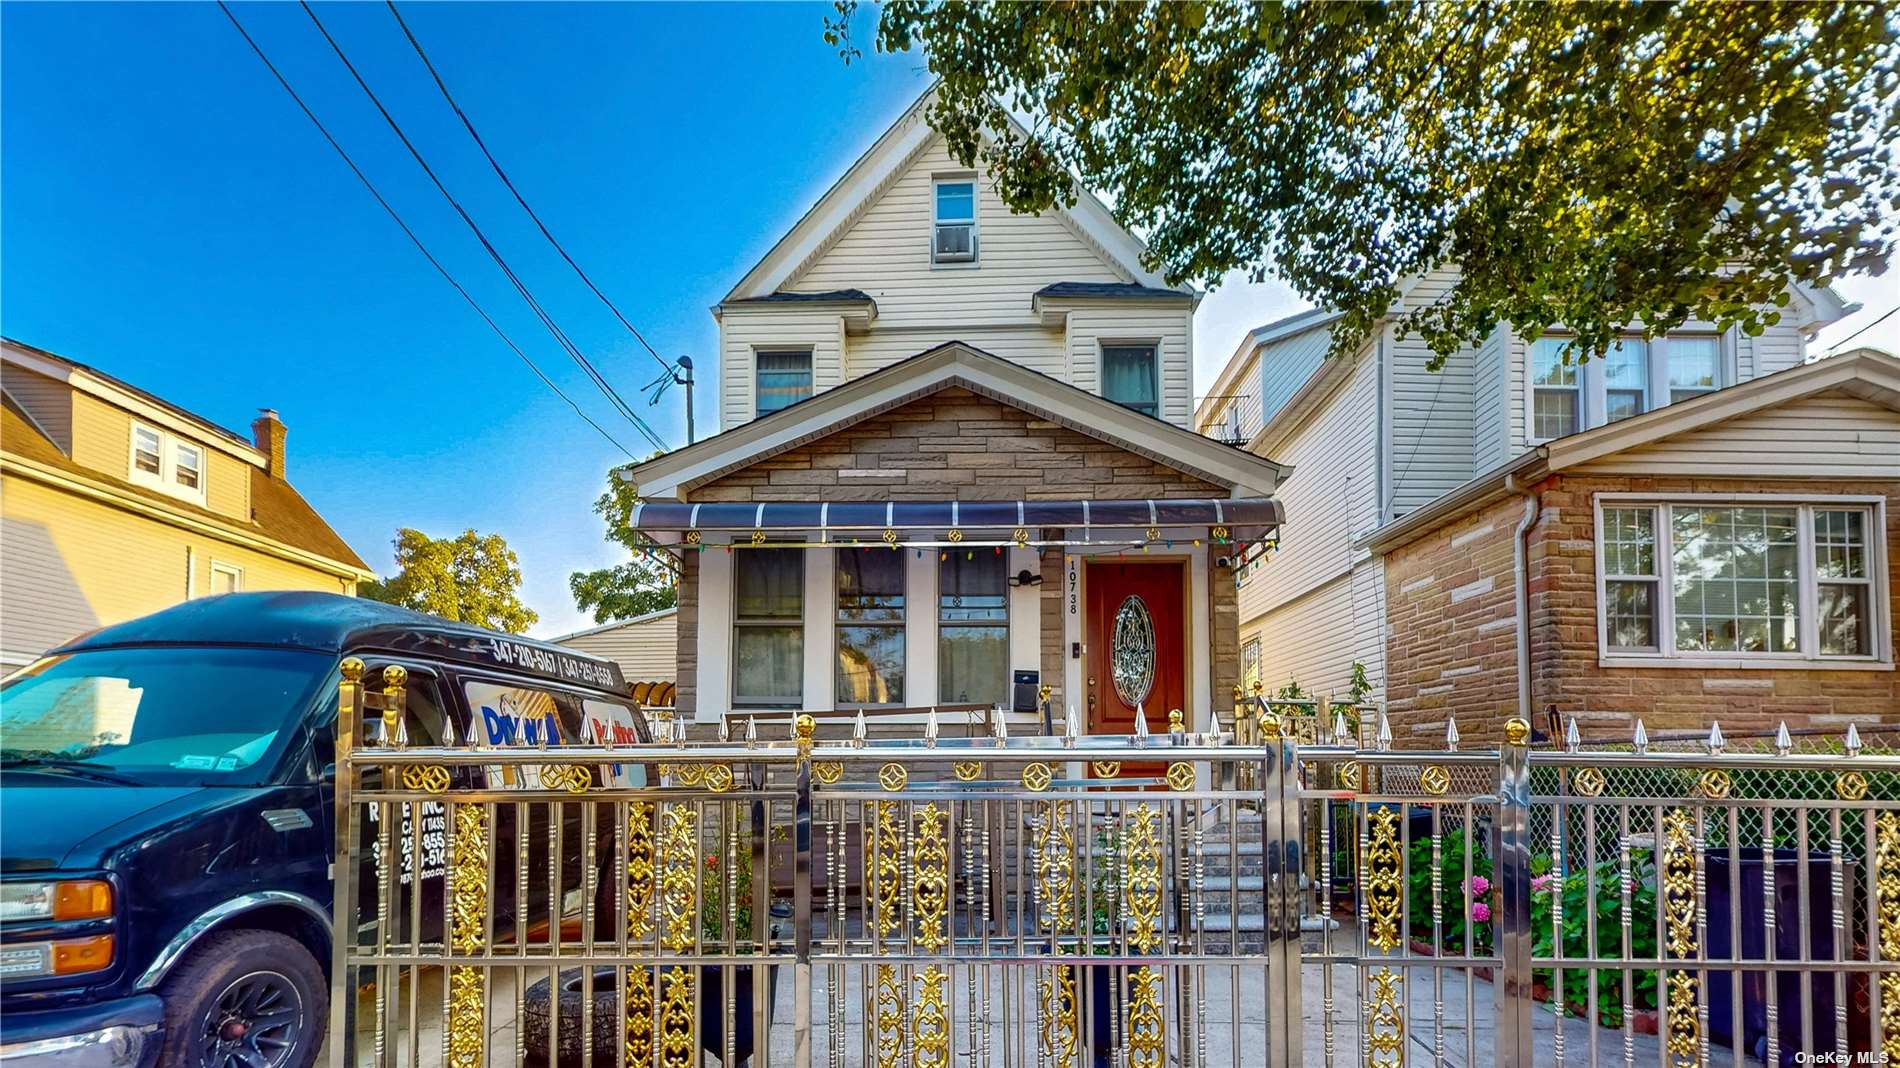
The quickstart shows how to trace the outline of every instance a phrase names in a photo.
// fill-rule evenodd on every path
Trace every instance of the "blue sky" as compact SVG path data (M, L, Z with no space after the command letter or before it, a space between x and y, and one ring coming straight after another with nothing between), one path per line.
M588 625L567 594L568 572L619 561L590 507L618 453L535 380L413 250L212 5L7 4L0 8L0 327L7 335L97 366L240 431L260 407L277 407L289 428L289 476L375 569L387 573L394 529L500 531L518 551L543 636ZM867 56L847 67L819 37L829 4L409 4L403 14L498 158L564 245L664 355L692 354L706 383L715 377L713 304L929 82L920 55ZM427 157L562 326L665 439L684 443L684 410L676 392L649 410L637 394L659 369L556 257L495 179L381 4L322 4L318 13ZM543 330L397 142L297 6L237 4L237 15L411 225L544 370L636 454L639 440ZM1206 386L1246 329L1303 306L1281 287L1233 284L1209 296L1197 321L1197 386ZM1894 303L1895 285L1880 279L1842 287L1871 308L1823 337L1839 337ZM1900 316L1857 341L1900 345ZM717 428L710 386L697 405L701 435Z

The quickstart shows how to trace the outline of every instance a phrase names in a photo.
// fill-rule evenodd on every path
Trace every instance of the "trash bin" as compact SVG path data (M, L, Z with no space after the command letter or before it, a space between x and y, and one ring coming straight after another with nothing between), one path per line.
M1712 959L1767 960L1767 928L1764 901L1764 858L1758 849L1732 860L1725 847L1705 850L1707 956ZM1796 849L1774 851L1774 956L1780 961L1799 959L1804 930L1811 962L1854 959L1854 948L1834 945L1835 904L1832 889L1832 854L1810 849L1806 863L1807 895L1804 903L1800 889L1802 861ZM1804 1022L1811 1022L1817 1047L1832 1049L1835 1024L1835 984L1832 972L1809 972L1808 995L1803 999L1801 971L1776 970L1772 974L1776 986L1778 1053L1782 1066L1794 1065L1796 1053L1807 1048L1802 1041ZM1735 1049L1734 975L1741 977L1741 1047L1753 1057L1766 1058L1768 971L1709 971L1705 985L1711 1044ZM1852 1049L1872 1048L1865 974L1849 974L1847 981L1849 1008L1847 1044ZM1843 862L1844 931L1853 932L1864 909L1865 888L1859 886L1858 865L1850 859ZM1732 951L1731 939L1739 928L1740 952Z

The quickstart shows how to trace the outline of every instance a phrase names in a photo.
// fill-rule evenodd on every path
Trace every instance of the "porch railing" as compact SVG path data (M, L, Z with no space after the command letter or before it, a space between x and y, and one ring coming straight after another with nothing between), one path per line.
M1255 706L1229 731L1127 737L942 738L828 739L802 718L791 737L722 743L524 748L407 747L393 718L373 746L339 740L337 905L330 1052L332 1066L816 1064L896 1066L1412 1064L1780 1063L1794 1052L1900 1051L1900 759L1844 742L1838 755L1727 751L1718 738L1699 753L1531 750L1528 725L1512 720L1496 747L1398 751L1375 719L1371 746L1302 740ZM342 722L359 723L366 702L346 672Z

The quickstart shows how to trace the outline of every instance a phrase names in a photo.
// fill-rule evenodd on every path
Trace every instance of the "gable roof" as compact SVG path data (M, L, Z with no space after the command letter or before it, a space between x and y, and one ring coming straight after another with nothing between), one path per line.
M1823 393L1844 393L1900 413L1900 358L1877 349L1863 348L1774 373L1537 446L1368 535L1363 544L1377 553L1398 547L1444 522L1512 492L1511 486L1534 483L1547 475Z
M925 121L926 108L938 93L935 82L857 160L729 292L719 304L767 297L780 292L800 271L833 244L938 136ZM1074 205L1051 209L1053 214L1069 223L1098 253L1139 285L1187 293L1168 286L1162 276L1142 265L1146 244L1118 224L1111 213L1090 191L1076 183ZM1010 121L1020 133L1027 133L1012 116Z
M249 467L251 516L247 523L81 464L71 459L10 395L0 396L0 437L7 457L41 469L48 469L69 480L100 486L118 495L127 496L213 526L269 540L339 564L363 578L374 577L368 566L336 533L294 488L258 467Z
M1220 400L1230 398L1237 382L1260 348L1273 342L1337 321L1344 313L1318 308L1310 308L1249 330L1243 337L1195 411L1195 425L1205 425Z
M1036 372L959 341L950 341L760 418L643 463L621 468L618 476L635 484L642 498L678 498L695 487L943 389L961 387L1181 471L1233 489L1235 496L1269 495L1291 468L1125 407L1047 375Z

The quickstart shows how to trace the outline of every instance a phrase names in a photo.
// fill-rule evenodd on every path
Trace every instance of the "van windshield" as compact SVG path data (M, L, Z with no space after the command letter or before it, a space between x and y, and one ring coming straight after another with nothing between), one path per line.
M0 682L0 766L39 768L115 781L163 783L197 782L239 785L272 766L279 741L294 733L295 722L331 670L334 659L319 653L287 649L162 647L92 650L41 659Z

